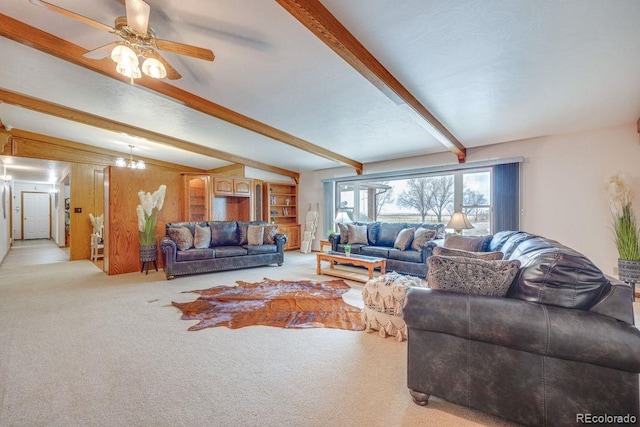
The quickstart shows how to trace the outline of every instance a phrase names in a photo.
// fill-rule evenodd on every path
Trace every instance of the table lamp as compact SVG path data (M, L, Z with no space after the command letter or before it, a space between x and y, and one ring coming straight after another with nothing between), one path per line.
M446 226L447 229L453 229L458 234L462 234L462 229L471 229L475 228L469 221L466 214L462 212L455 212L452 216L449 222Z

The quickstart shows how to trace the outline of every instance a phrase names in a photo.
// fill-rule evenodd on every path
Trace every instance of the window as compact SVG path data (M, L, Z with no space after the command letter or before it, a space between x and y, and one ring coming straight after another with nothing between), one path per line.
M466 214L474 229L464 231L464 235L483 235L492 233L492 200L491 187L492 168L483 168L430 174L390 175L388 179L339 181L335 181L335 211L328 224L328 228L333 229L331 222L339 212L345 212L351 221L368 222L376 221L387 222L431 222L447 224L453 213L461 210Z

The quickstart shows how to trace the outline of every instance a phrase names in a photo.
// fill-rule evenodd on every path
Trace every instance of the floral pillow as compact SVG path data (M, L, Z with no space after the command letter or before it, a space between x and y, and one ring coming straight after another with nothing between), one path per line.
M339 223L337 224L340 236L340 243L343 244L348 244L349 242L349 230L347 226L347 224L343 224Z
M436 247L433 251L433 255L446 256L460 256L473 258L477 258L485 260L502 260L505 255L501 252L471 252L457 249L453 249L442 247Z
M263 243L266 244L275 244L275 236L277 233L277 225L267 225L262 227L264 228L263 235Z
M413 250L421 251L424 246L428 242L432 240L436 237L437 231L424 228L420 227L415 230L412 246Z

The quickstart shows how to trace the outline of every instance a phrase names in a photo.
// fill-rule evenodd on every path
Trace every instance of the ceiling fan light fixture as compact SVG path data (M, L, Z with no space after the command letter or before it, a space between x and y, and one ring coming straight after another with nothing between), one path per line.
M118 44L112 51L111 55L111 59L119 65L124 66L133 66L131 65L139 66L139 60L136 54L132 49L127 46L123 44Z
M167 73L165 68L163 64L158 60L154 58L146 58L142 65L142 72L146 75L153 78L160 79L166 77Z
M128 65L118 64L116 68L116 71L121 74L129 78L133 81L133 79L141 78L142 75L140 69L137 65Z

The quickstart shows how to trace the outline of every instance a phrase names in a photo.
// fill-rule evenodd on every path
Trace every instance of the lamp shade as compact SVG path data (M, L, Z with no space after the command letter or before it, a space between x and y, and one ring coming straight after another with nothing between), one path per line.
M153 78L160 79L166 77L167 73L165 68L163 64L158 60L154 58L146 58L142 65L142 72L146 75Z
M116 68L116 71L121 74L132 79L140 78L141 77L141 73L140 69L137 65L131 64L123 65L125 64L118 64Z
M455 212L452 216L449 222L445 227L449 229L455 229L456 233L460 233L464 229L471 229L475 228L469 221L465 213L461 212Z
M352 223L352 221L349 217L347 213L343 211L339 212L338 211L337 215L334 220L335 223L339 223L343 224L348 223Z
M120 65L138 65L139 61L137 55L132 49L125 45L119 44L112 50L111 57L112 60Z

